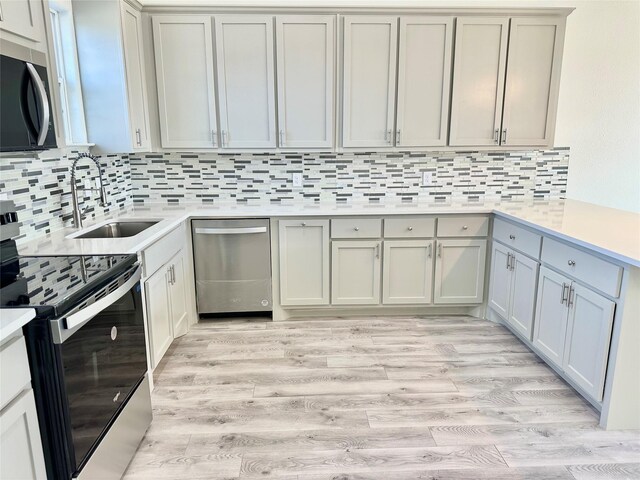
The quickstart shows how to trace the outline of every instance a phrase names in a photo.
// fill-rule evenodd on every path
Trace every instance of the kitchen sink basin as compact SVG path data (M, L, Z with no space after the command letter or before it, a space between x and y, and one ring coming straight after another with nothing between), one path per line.
M121 222L112 222L93 229L75 237L79 239L98 238L118 238L131 237L151 227L160 221L123 221Z

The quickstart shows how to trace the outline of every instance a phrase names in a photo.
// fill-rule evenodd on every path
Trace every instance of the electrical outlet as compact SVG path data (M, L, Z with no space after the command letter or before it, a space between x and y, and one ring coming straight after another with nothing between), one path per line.
M293 187L296 188L301 188L303 185L303 176L301 172L295 172L297 173L292 173L292 179Z
M428 186L432 184L432 172L422 172L422 185L424 186Z

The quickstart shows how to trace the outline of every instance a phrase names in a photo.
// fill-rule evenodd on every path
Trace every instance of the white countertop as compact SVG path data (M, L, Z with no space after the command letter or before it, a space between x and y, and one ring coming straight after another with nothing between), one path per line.
M539 230L550 236L570 241L633 266L640 267L640 214L613 209L573 200L535 201L513 201L494 203L461 203L445 204L437 203L387 204L306 205L302 206L286 205L182 205L178 206L152 205L141 207L130 207L91 224L84 225L86 230L116 219L147 220L161 220L156 224L134 237L111 239L78 239L69 237L78 231L70 228L60 230L19 246L20 255L90 255L136 253L142 250L160 238L183 221L193 218L303 217L308 216L386 215L429 214L433 215L456 214L494 214Z
M0 344L4 343L6 339L10 338L13 334L19 330L32 319L34 318L36 314L35 309L31 308L11 308L9 309L0 309Z

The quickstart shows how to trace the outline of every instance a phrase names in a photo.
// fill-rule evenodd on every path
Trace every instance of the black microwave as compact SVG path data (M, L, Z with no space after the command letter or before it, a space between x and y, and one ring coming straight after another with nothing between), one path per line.
M53 121L53 113L50 98L48 84L47 69L43 66L3 55L0 55L0 152L6 152L36 150L43 150L57 147Z

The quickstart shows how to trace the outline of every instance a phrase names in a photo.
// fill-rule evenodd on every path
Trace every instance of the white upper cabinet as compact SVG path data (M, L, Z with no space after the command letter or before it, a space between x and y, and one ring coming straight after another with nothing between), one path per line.
M167 16L153 16L153 33L162 148L212 148L217 146L214 77L213 42L210 16Z
M447 137L452 49L453 25L453 17L415 17L400 17L398 69L397 118L395 146L412 147L441 146L446 145Z
M43 21L43 13L42 2L35 0L0 0L0 30L10 33L27 40L39 44L35 49L42 50L46 50L45 37L45 29ZM12 37L6 39L9 39L33 48L33 45L27 42L26 43Z
M284 148L329 148L333 146L335 66L335 16L291 15L293 16L277 16L276 21L278 114L279 147Z
M343 121L342 130L344 147L389 147L393 145L395 106L396 61L398 18L394 16L346 16L344 20L343 110Z
M221 137L222 147L227 149L248 148L276 148L274 68L274 44L273 17L264 15L226 15L215 17L217 64Z
M509 46L508 54L501 144L512 146L543 146L551 143L554 131L557 106L562 50L564 40L565 18L511 18Z
M450 146L478 146L499 144L504 86L509 18L488 17L458 17L456 23L456 35L450 131Z
M141 17L141 13L122 1L121 6L121 13L123 33L123 44L129 112L129 125L134 151L150 149L148 106L145 78Z

